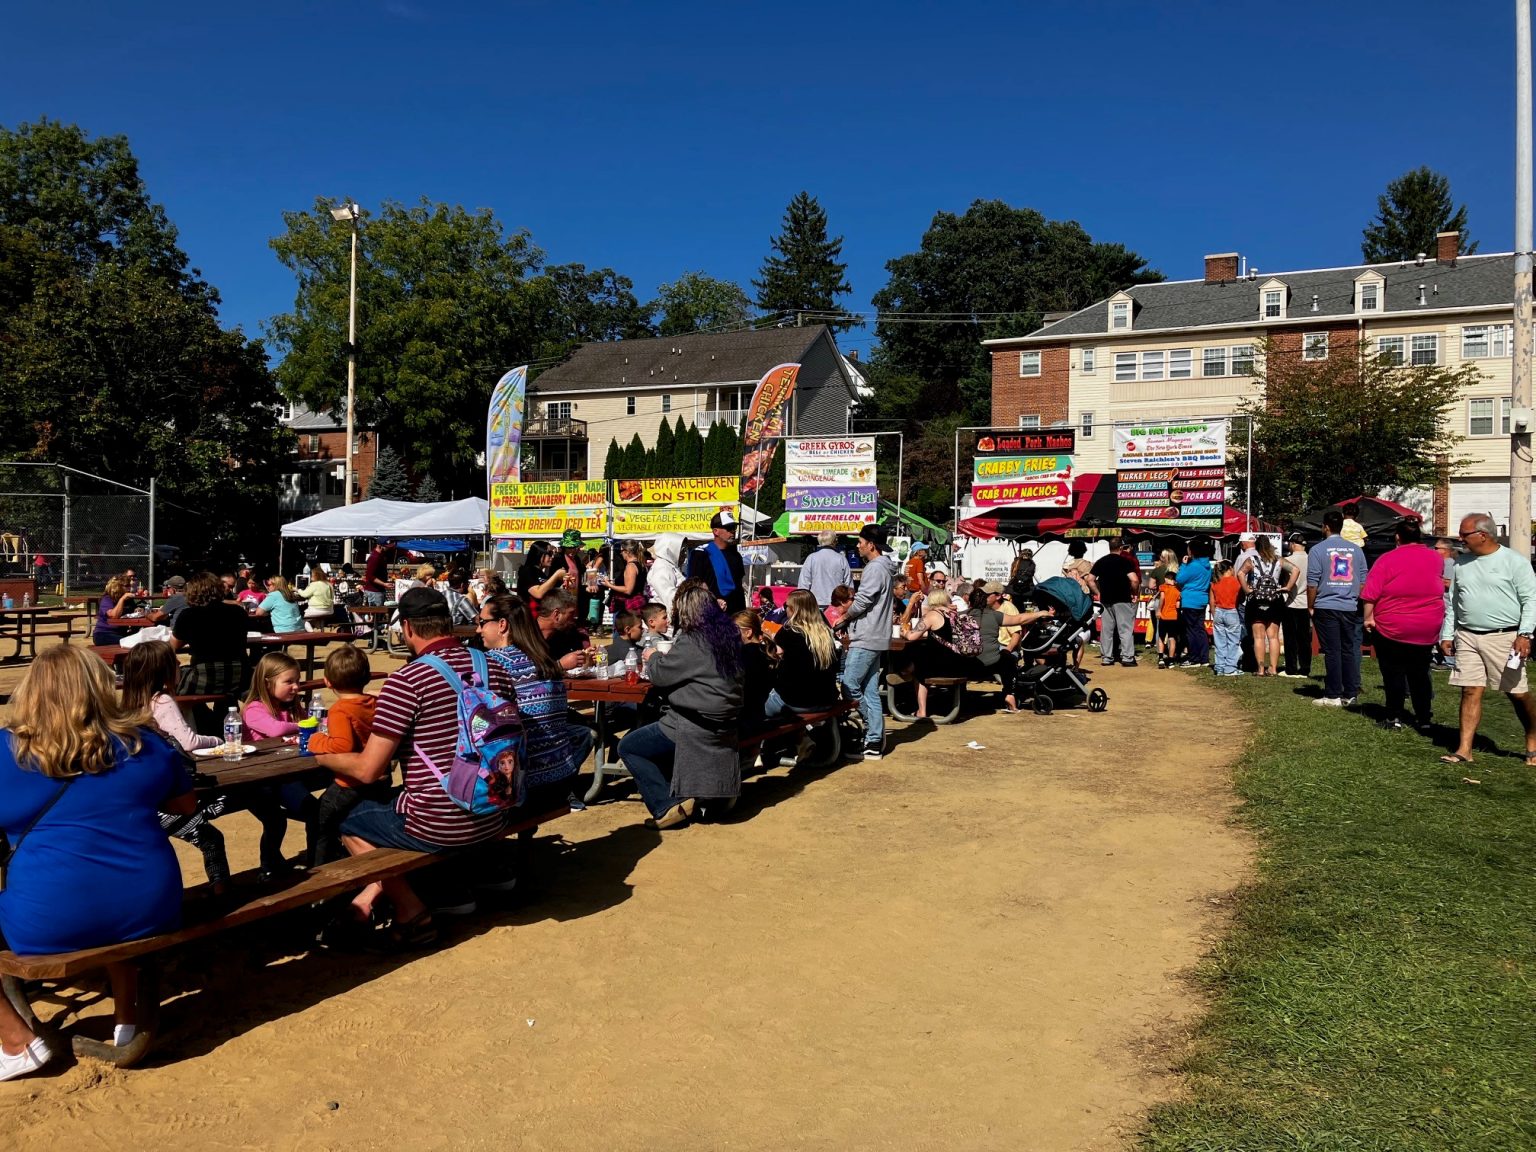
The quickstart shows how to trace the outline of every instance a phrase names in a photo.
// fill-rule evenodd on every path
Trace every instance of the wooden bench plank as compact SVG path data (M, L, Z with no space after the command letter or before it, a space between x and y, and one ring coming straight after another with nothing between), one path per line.
M350 892L376 881L394 878L422 867L454 857L459 852L427 853L395 849L380 849L334 861L308 873L293 873L293 882L277 890L267 890L211 918L186 924L176 931L116 944L51 955L21 956L9 951L0 951L0 972L23 980L60 979L122 961L134 959ZM501 835L508 836L531 830L570 812L565 806L509 826Z

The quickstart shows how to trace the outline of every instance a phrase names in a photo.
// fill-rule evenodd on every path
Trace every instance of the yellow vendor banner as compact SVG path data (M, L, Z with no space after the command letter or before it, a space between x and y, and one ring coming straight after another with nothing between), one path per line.
M513 482L498 483L491 486L491 509L529 509L596 508L603 506L607 499L607 483L599 481Z
M710 477L659 478L615 480L611 482L613 504L618 506L688 504L733 505L739 502L740 480L734 476L714 476Z
M720 505L704 505L662 508L658 507L641 508L615 507L612 535L619 538L648 538L667 533L676 533L699 538L708 538L711 534L710 519L721 510Z
M490 535L500 538L558 537L567 530L575 529L585 536L603 536L607 528L607 511L602 507L591 510L500 508L493 506L490 513Z

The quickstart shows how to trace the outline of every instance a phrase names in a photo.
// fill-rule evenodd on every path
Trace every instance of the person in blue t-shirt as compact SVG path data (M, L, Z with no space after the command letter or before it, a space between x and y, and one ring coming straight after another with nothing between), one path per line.
M1180 614L1186 633L1187 654L1185 663L1205 665L1209 651L1209 638L1204 627L1209 603L1212 545L1208 539L1194 539L1190 545L1190 554L1177 571L1176 582L1180 592Z
M1359 612L1359 594L1368 570L1365 555L1361 547L1341 535L1345 519L1338 508L1329 508L1322 516L1326 537L1309 551L1307 567L1307 596L1325 665L1325 694L1313 703L1325 707L1354 706L1361 689L1361 624Z

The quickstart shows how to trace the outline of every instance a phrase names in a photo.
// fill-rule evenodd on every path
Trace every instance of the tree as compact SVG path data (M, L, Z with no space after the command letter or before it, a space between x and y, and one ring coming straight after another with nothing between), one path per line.
M618 477L623 467L624 455L623 450L618 444L615 436L611 441L605 460L603 474L605 479Z
M1421 252L1432 256L1437 252L1437 232L1458 231L1458 254L1473 254L1478 246L1468 236L1466 205L1455 206L1447 178L1426 166L1421 166L1390 182L1384 194L1378 197L1376 219L1363 230L1362 255L1365 263L1385 263L1412 260Z
M737 283L712 277L702 272L685 271L677 280L660 286L658 298L649 306L653 317L659 314L658 333L661 337L699 331L713 331L742 326L750 322L752 303Z
M674 456L674 434L668 421L664 415L660 421L654 448L648 458L650 476L656 478L670 477Z
M550 266L528 283L534 307L542 310L538 359L563 358L582 343L646 337L656 335L648 313L634 295L632 281L607 267L590 271L582 264Z
M845 277L847 265L840 261L843 237L827 238L827 215L815 198L802 190L792 200L785 211L781 232L770 240L772 252L765 260L760 271L760 278L752 282L757 291L757 307L768 313L809 311L823 313L840 311L837 298L850 292L851 288Z
M722 422L711 423L704 440L701 463L702 475L736 475L740 469L742 453L741 439L732 427Z
M359 310L359 362L356 402L359 423L377 430L419 472L433 475L457 490L473 490L483 479L475 458L483 448L485 415L492 386L507 366L527 362L540 344L559 292L549 284L529 284L543 257L525 231L506 232L489 210L474 211L424 200L410 207L387 201L376 215L365 213L360 221ZM332 201L321 199L309 212L285 212L286 231L270 242L279 259L298 279L294 310L270 321L270 333L285 355L277 373L285 394L317 411L336 412L344 404L349 260L352 223L332 220Z
M704 437L696 425L686 425L682 439L677 443L674 461L676 469L671 475L682 477L702 475Z
M673 455L670 464L667 469L667 476L674 477L685 475L682 469L688 454L688 427L685 423L682 416L678 414L674 428Z
M640 436L636 432L624 451L622 470L617 474L617 478L626 479L645 478L647 474L646 457L646 450Z
M1271 340L1260 345L1254 373L1263 385L1262 396L1241 403L1240 410L1253 418L1253 512L1268 519L1279 520L1350 497L1391 487L1419 487L1433 485L1444 470L1454 470L1458 463L1452 456L1457 440L1446 413L1481 376L1475 366L1398 365L1381 356L1361 355L1352 340L1330 348L1326 360L1304 360L1296 347ZM1248 481L1245 443L1232 445L1228 484L1235 492L1244 493Z
M374 471L370 480L366 495L368 499L409 500L411 490L408 476L401 458L390 446L380 447L377 454Z
M416 487L414 502L424 503L437 502L444 499L437 485L430 475L424 475Z

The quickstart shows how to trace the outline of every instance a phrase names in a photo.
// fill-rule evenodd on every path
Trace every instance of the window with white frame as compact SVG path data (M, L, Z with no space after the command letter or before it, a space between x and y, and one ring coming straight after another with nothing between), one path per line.
M1116 382L1133 381L1137 379L1137 354L1133 352L1115 353L1115 361L1114 378Z
M1141 366L1141 379L1149 381L1163 380L1164 376L1164 351L1147 351L1142 353Z
M1467 434L1474 437L1495 435L1494 422L1495 411L1499 416L1499 434L1508 435L1510 431L1510 418L1511 402L1510 398L1476 398L1468 400L1468 415Z
M1411 337L1411 363L1416 366L1435 365L1438 361L1438 334L1418 334Z
M1202 376L1207 377L1219 377L1227 375L1227 348L1208 348L1203 351L1203 357Z
M1327 332L1307 333L1303 335L1303 360L1318 361L1327 359L1329 348L1329 337Z
M1190 379L1193 374L1193 354L1191 349L1176 349L1168 352L1168 379Z
M1021 415L1018 417L1018 425L1020 429L1031 430L1038 430L1041 426L1041 417L1037 414Z
M1036 377L1041 375L1041 353L1037 351L1020 351L1019 356L1019 377Z
M626 399L626 415L632 416L636 414L637 406L636 396L628 396Z
M1376 352L1379 358L1391 365L1400 365L1405 362L1406 342L1403 336L1381 336L1376 339Z
M567 422L571 419L572 409L572 402L548 402L545 406L545 415L547 420L552 423L559 424Z
M661 398L661 410L663 414L671 412L671 404L672 398L670 394L663 394Z
M1111 330L1122 330L1130 327L1130 301L1115 301L1110 304L1110 324Z
M1231 347L1230 371L1233 376L1251 375L1254 367L1254 354L1252 345L1240 345Z
M1500 358L1511 355L1512 325L1472 325L1461 328L1461 359Z
M1093 411L1084 411L1080 413L1080 435L1085 439L1092 439L1094 434L1095 419Z
M1283 314L1283 291L1279 289L1268 289L1263 294L1263 317L1268 318L1280 318Z
M1093 374L1096 370L1096 349L1092 347L1086 347L1081 350L1081 371L1086 374Z
M1357 284L1357 311L1362 313L1380 311L1380 284L1374 281L1365 281Z

